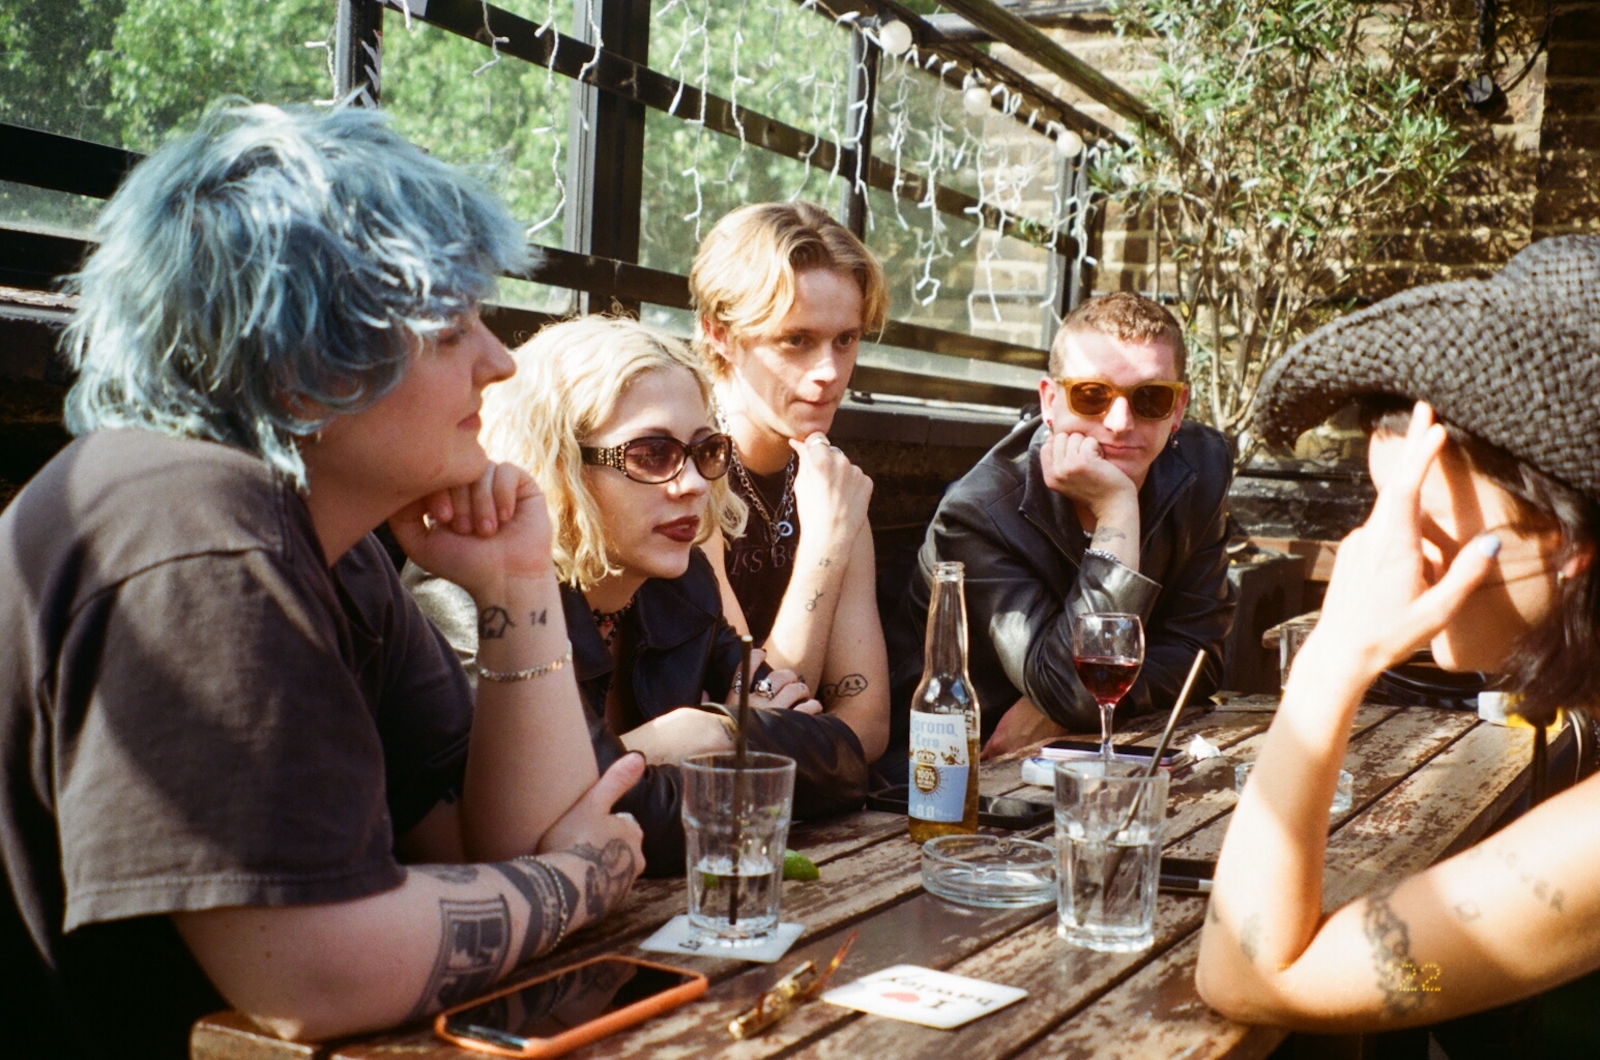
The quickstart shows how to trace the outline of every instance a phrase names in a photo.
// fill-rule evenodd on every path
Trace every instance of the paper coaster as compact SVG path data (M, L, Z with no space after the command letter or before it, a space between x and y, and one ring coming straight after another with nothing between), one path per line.
M797 923L780 923L773 934L761 942L744 942L726 943L692 936L688 914L679 914L639 945L645 951L675 953L728 958L764 963L771 963L781 959L804 930L804 925Z
M1026 996L1027 990L964 977L911 965L896 965L822 994L821 1000L852 1009L940 1029L952 1029L998 1010Z

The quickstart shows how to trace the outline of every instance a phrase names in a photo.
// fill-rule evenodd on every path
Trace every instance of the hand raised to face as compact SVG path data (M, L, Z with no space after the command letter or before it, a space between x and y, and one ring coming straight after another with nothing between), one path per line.
M510 463L491 463L474 483L434 494L406 507L391 518L390 527L408 556L427 571L462 586L476 598L509 578L546 576L551 570L551 548L553 532L543 495L526 471Z
M871 479L820 432L814 432L802 443L791 439L789 445L797 453L798 465L795 477L795 500L803 533L813 533L822 530L830 534L846 548L854 541L856 535L866 523L873 486Z
M1097 441L1083 434L1067 431L1053 432L1040 451L1041 469L1045 483L1050 489L1097 512L1109 502L1133 499L1136 504L1137 488L1132 479L1119 467L1105 458Z

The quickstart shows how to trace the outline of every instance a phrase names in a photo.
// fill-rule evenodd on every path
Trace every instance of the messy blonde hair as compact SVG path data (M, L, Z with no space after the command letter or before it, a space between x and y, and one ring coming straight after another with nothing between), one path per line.
M511 354L518 367L514 377L484 390L482 444L494 460L513 462L529 471L544 493L554 528L553 558L559 580L586 590L607 576L621 573L608 558L600 509L584 482L581 446L610 418L628 387L647 372L677 367L692 374L709 417L713 387L699 359L679 340L629 319L589 316L549 325ZM744 503L730 490L725 476L709 483L709 511L694 544L701 544L719 527L727 537L742 535L748 511Z
M730 342L742 336L760 333L788 312L794 302L797 272L820 268L854 276L863 293L863 331L880 332L887 318L889 300L885 277L878 262L857 237L822 208L807 202L749 204L724 216L702 242L688 277L696 316L695 347L719 381L731 376L731 366L710 340L705 323L710 320L725 328Z

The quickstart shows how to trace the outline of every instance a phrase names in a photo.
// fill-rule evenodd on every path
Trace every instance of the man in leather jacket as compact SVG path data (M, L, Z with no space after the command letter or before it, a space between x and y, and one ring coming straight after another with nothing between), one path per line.
M889 752L904 760L911 696L920 680L933 563L963 561L969 628L969 672L981 710L985 757L1072 732L1099 732L1099 708L1075 675L1071 645L1072 617L1093 610L1140 614L1145 626L1146 655L1138 680L1116 709L1118 718L1171 706L1198 650L1205 649L1208 662L1193 695L1198 699L1216 687L1235 602L1227 577L1227 493L1233 472L1230 448L1218 431L1182 418L1188 400L1181 329L1167 310L1135 294L1119 293L1088 301L1066 318L1052 347L1048 374L1040 383L1042 413L1021 423L946 493L931 523L914 574L890 629L894 726ZM898 781L898 769L879 766L882 775Z

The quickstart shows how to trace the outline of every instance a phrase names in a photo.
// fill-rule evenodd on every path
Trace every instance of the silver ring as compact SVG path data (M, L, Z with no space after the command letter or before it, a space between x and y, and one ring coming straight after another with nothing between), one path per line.
M774 694L774 689L770 680L766 678L762 678L753 682L751 689L752 694L760 697L770 699Z
M836 445L829 444L829 448L834 452L842 454L842 449Z
M636 826L638 826L637 818L629 812L625 811L617 811L611 815L617 818L624 818L631 822Z
M831 446L825 435L817 434L811 437L806 444L809 445L818 445Z

